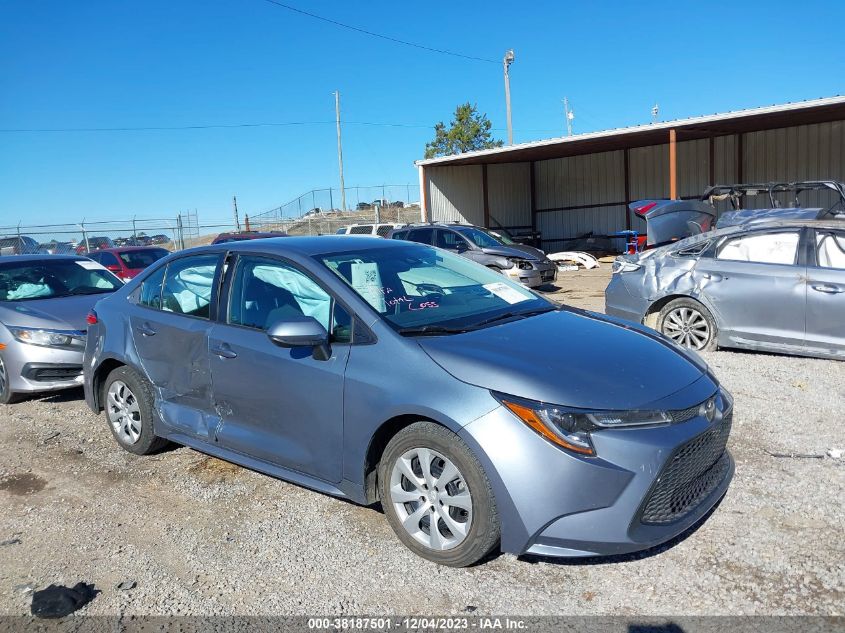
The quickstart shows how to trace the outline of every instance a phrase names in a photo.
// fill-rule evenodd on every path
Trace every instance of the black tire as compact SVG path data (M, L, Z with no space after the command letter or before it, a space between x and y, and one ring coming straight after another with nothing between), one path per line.
M413 552L426 559L446 566L459 567L469 566L483 559L498 545L500 538L500 525L493 492L488 479L479 461L464 442L455 434L444 427L428 421L420 421L403 429L392 438L386 447L379 465L378 474L379 493L384 511L389 523L400 541ZM413 449L427 449L435 451L452 462L457 467L460 476L453 481L461 481L461 493L465 485L471 498L471 515L470 526L461 542L449 549L436 550L418 541L405 529L391 496L390 485L394 466L401 457ZM442 501L431 501L442 505ZM435 516L433 507L431 517Z
M133 369L127 366L121 366L110 372L103 385L102 398L107 424L118 444L124 449L131 453L138 455L147 455L157 452L167 445L168 441L155 435L154 428L154 414L153 410L154 398L149 382ZM110 388L118 382L123 383L128 389L129 393L123 395L124 399L131 404L137 402L138 419L133 428L141 431L134 441L130 435L114 425L110 418L110 403L108 397Z
M699 351L712 351L717 349L718 329L715 319L709 310L702 304L694 299L686 298L678 298L667 303L659 312L656 325L657 330L681 345Z
M11 391L9 383L10 379L7 368L2 356L0 354L0 404L12 404L18 401L21 395Z

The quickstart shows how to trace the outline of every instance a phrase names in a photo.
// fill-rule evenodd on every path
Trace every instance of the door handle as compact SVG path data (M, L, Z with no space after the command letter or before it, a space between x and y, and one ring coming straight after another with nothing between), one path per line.
M221 358L232 359L237 357L237 353L230 348L228 344L223 343L219 346L211 346L210 351Z
M144 336L154 336L156 333L156 331L150 327L148 323L144 323L136 328L138 332L139 332Z
M814 290L828 294L833 294L842 293L843 289L838 286L830 284L816 284L811 286Z
M713 273L703 273L702 276L706 279L716 282L721 281L727 277L723 277L721 274Z

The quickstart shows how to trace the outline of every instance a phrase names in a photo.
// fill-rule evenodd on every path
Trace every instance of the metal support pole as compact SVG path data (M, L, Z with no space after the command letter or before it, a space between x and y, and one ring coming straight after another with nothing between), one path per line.
M238 211L237 205L236 196L233 196L233 202L234 224L235 229L238 233L241 230Z
M179 250L184 250L185 248L183 229L181 214L177 215L176 222L176 231L178 238Z
M674 200L677 199L677 153L676 142L677 138L676 131L674 128L669 130L669 173L670 199Z
M81 226L80 224L83 234L83 241L85 245L86 254L88 251L89 253L90 247L89 242L83 219Z
M503 64L505 91L507 124L508 145L513 145L513 135L511 109L510 85L509 76L509 66L514 62L514 53L512 49L509 49L505 54L503 60Z
M376 224L380 223L380 213L381 205L377 204L376 206L375 204L374 216L374 220Z
M340 110L339 91L335 91L336 111L336 120L337 142L338 157L341 200L341 209L344 213L346 210L346 204L345 189L343 165L342 150L341 133Z

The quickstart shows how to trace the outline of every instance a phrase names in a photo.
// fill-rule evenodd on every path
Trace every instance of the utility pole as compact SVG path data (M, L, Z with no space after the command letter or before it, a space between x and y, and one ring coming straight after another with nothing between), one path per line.
M236 231L240 232L241 229L240 224L236 196L233 196L233 203L234 223Z
M508 145L513 145L513 140L512 120L511 111L510 84L509 77L509 68L515 59L513 49L506 50L503 60L503 64L505 91L507 124Z
M337 145L340 183L341 203L341 211L346 212L346 202L342 153L341 130L339 91L335 91L336 114Z
M573 112L570 108L568 102L568 98L564 97L563 101L566 121L567 131L567 136L572 136L573 132L572 127L572 123L575 117Z

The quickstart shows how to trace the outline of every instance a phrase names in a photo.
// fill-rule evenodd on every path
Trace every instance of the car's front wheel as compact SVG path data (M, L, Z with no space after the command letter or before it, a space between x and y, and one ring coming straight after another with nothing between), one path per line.
M478 460L458 436L442 426L422 420L403 429L387 445L379 467L379 489L383 508L390 524L399 539L415 553L433 562L456 567L472 565L486 556L499 543L500 527L491 486Z
M19 398L18 394L14 393L11 389L10 377L2 355L0 355L0 404L12 404Z
M657 330L681 345L699 351L711 351L717 348L717 328L715 320L709 310L702 304L692 299L680 298L669 302L660 310L657 321Z
M154 400L151 387L146 380L130 367L123 366L115 369L108 376L103 387L105 413L112 433L119 445L129 452L140 455L155 453L167 444L166 440L155 435L153 423L153 408Z

